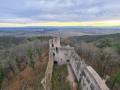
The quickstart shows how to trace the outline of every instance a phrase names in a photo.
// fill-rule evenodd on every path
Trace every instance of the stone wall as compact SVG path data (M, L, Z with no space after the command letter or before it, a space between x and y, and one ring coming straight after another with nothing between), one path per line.
M77 54L75 51L73 51L70 59L70 64L72 68L72 70L73 70L76 77L82 90L109 90L109 89L106 85L104 81L102 79L91 66L86 65Z
M51 88L52 84L51 81L52 77L53 67L53 54L52 56L51 51L49 51L49 59L46 71L45 76L45 87L46 85L45 90L52 90L52 86Z
M81 59L75 51L73 47L65 46L67 47L62 47L60 44L60 38L55 38L49 41L50 50L50 53L49 57L50 57L49 61L52 61L52 65L51 63L50 67L48 63L48 69L49 75L47 74L49 80L47 80L51 82L52 75L53 65L54 64L62 65L67 63L65 62L69 62L74 73L77 79L82 90L109 90L109 89L106 85L104 81L102 79L91 66L86 65L84 61L81 60ZM51 89L46 89L49 90ZM49 86L49 83L48 84Z
M52 50L53 54L53 60L57 62L58 65L62 65L67 63L65 62L70 59L71 52L75 49L73 48L66 47L68 48L62 47L57 47L57 50L53 48Z
M80 86L82 89L83 90L109 90L105 83L101 78L95 71L91 66L88 66L84 68L81 74L81 76L79 80L80 84Z

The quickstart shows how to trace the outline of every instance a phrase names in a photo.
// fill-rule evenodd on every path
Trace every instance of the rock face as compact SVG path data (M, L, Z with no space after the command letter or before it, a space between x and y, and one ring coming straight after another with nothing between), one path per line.
M109 90L109 89L106 85L105 83L101 78L92 67L85 64L84 61L81 60L81 59L76 52L75 53L74 47L66 46L67 47L62 47L60 44L60 37L56 38L55 38L49 41L49 45L50 49L49 56L50 60L49 58L50 61L52 56L52 60L53 64L52 65L56 64L58 65L62 65L67 63L68 62L69 62L72 69L79 83L79 87L80 86L82 90ZM52 71L50 71L50 77L51 75L50 81L52 77ZM51 66L52 68L54 67L52 66Z

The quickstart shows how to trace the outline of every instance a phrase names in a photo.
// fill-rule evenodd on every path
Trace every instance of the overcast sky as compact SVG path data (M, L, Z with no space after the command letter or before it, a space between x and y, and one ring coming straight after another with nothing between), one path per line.
M120 19L120 0L0 0L0 23L19 23L17 24L23 23L21 24L30 23L49 22L75 22L92 21L109 20L116 19Z

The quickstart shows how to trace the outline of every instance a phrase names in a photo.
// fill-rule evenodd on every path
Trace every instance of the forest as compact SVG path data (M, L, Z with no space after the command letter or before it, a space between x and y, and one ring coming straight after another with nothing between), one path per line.
M101 77L101 78L105 80L106 83L109 88L115 90L119 90L120 88L119 83L120 85L120 43L119 38L120 40L120 34L110 34L106 35L99 35L91 36L87 35L83 36L76 36L70 37L66 39L67 38L63 38L61 43L63 44L61 45L69 45L74 47L76 51L82 59L83 60L89 65L92 66Z
M13 88L11 89L25 88L25 90L27 90L31 88L34 90L43 88L40 82L44 76L47 65L49 54L48 55L49 50L48 41L54 37L50 36L35 36L33 37L28 37L30 38L22 37L0 37L1 46L0 49L0 88L4 89L8 89ZM119 37L120 39L120 34L110 34L106 35L99 35L91 36L87 35L83 36L76 36L65 38L67 37L61 37L61 44L65 46L65 45L69 45L75 48L75 50L85 63L93 67L100 76L103 80L104 79L108 87L112 90L119 90L120 88L119 86L120 82L120 44ZM16 88L13 86L16 85Z
M23 77L21 73L23 71L28 67L29 67L31 72L31 69L34 73L36 68L36 64L40 64L39 63L45 66L38 67L38 70L39 70L44 67L45 69L43 69L45 74L46 64L47 66L47 61L42 61L47 57L48 59L48 41L53 37L49 36L37 36L35 37L26 38L20 37L0 37L0 42L1 46L0 51L0 88L5 89L9 89L7 88L11 87L11 82L13 82L16 77L19 77L21 80ZM47 50L47 54L45 55L41 55L46 52ZM45 65L41 63L46 63ZM40 73L42 73L42 70L41 72L39 71ZM21 87L22 89L22 86L18 86ZM35 85L34 87L31 88L35 88ZM36 63L37 61L38 63ZM36 71L37 73L38 71ZM40 76L39 78L41 78Z

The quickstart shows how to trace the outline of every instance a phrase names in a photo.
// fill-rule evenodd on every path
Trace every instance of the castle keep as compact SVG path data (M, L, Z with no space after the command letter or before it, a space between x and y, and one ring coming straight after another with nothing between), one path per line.
M79 83L80 88L83 90L109 90L109 89L106 85L104 81L102 79L92 67L86 64L85 63L85 62L81 60L81 59L75 51L74 48L75 47L65 46L64 47L60 45L60 37L56 38L49 40L49 45L50 49L49 54L49 60L47 68L45 77L46 85L46 90L50 90L52 89L51 84L52 73L54 65L54 64L61 65L66 64L68 61L70 65Z

